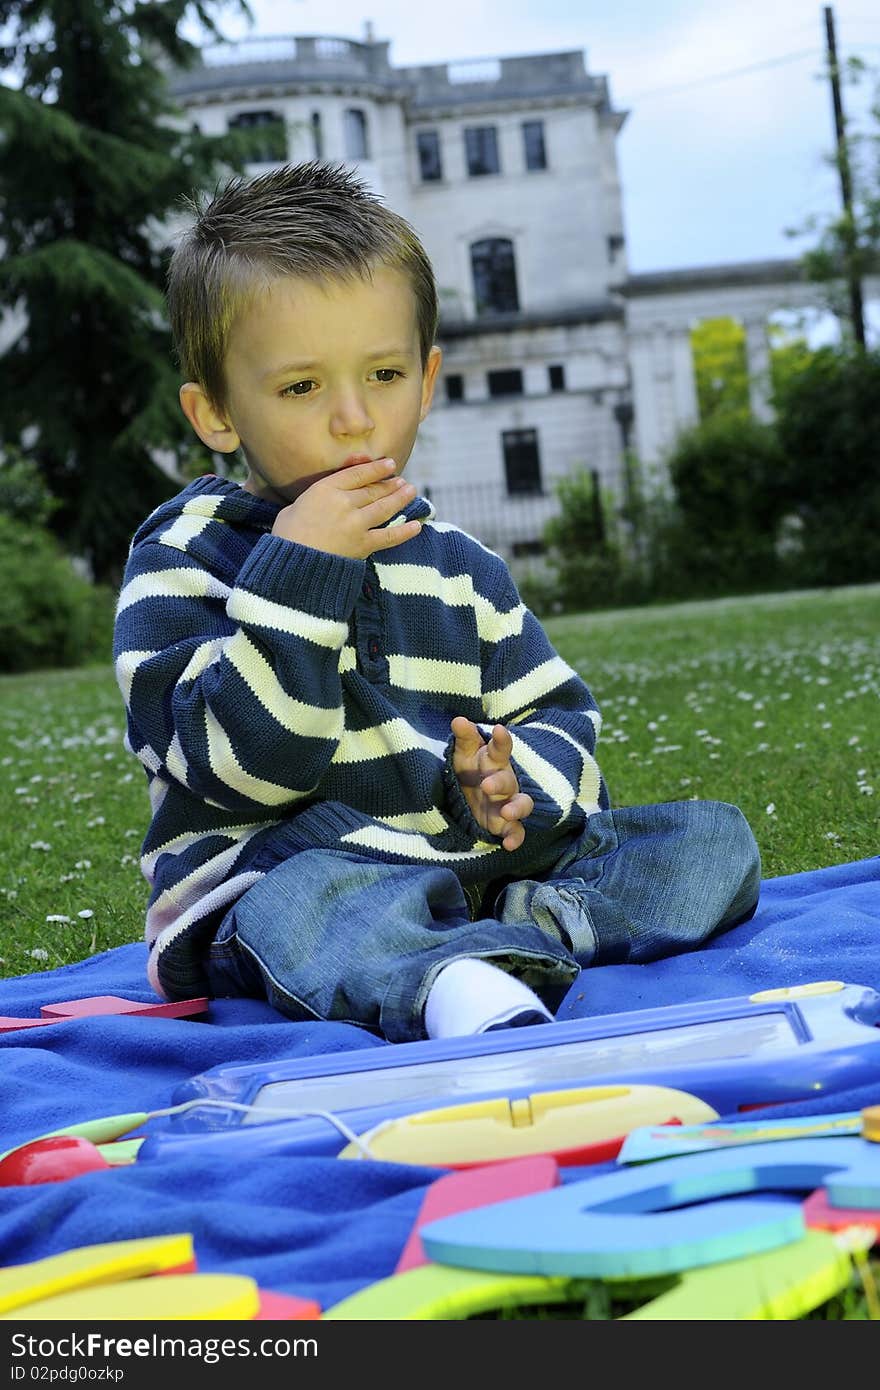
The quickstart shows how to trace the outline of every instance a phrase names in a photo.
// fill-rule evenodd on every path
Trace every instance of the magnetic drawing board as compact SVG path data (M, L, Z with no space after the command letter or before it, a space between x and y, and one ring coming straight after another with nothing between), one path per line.
M880 994L865 986L823 981L758 994L507 1030L476 1036L408 1043L265 1063L217 1066L185 1083L174 1091L174 1104L201 1099L213 1104L195 1106L165 1122L166 1134L180 1136L246 1130L278 1122L288 1124L292 1147L299 1138L313 1151L336 1152L340 1146L338 1130L301 1112L331 1112L359 1132L387 1118L460 1101L588 1084L662 1084L691 1093L722 1114L759 1105L803 1100L867 1083L880 1066ZM246 1112L222 1108L227 1101L250 1107ZM141 1156L150 1157L151 1141L146 1140Z

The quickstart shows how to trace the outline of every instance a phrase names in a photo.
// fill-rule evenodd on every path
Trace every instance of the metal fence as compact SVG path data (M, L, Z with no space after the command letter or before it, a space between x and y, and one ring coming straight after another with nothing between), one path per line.
M467 484L448 483L421 485L420 489L433 503L439 520L453 523L474 536L485 545L509 560L528 555L541 553L543 530L547 520L559 513L560 503L555 491L512 495L500 484L490 482Z

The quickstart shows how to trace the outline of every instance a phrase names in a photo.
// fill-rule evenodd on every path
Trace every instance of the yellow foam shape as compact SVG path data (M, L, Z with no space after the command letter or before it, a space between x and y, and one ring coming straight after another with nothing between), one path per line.
M617 1320L798 1320L846 1288L850 1280L850 1259L828 1232L811 1231L801 1240L763 1253L687 1271L678 1276L674 1287ZM372 1284L324 1311L321 1320L465 1320L481 1313L526 1305L546 1305L582 1301L596 1281L484 1271L427 1263ZM634 1283L615 1279L608 1284Z
M866 1140L873 1142L880 1142L880 1106L874 1105L861 1110L862 1132L862 1137Z
M34 1142L38 1139L66 1136L86 1138L97 1145L111 1141L144 1124L150 1117L150 1112L130 1112L130 1113L78 1122L71 1125L52 1130L23 1142ZM8 1156L24 1145L23 1143L0 1153L0 1160Z
M258 1312L260 1300L257 1283L248 1276L216 1274L183 1274L143 1279L137 1279L76 1289L56 1296L27 1304L16 1312L4 1314L0 1320L138 1321L177 1320L252 1320Z
M143 1136L128 1140L120 1140L97 1146L102 1157L112 1166L125 1166L133 1162L136 1158L137 1153L144 1141Z
M81 1287L106 1284L123 1279L133 1279L191 1263L194 1257L192 1236L188 1232L134 1239L79 1248L32 1262L0 1269L0 1317L25 1305Z
M793 986L773 988L756 992L749 996L749 1002L770 1002L818 996L841 991L846 987L844 982L836 980L828 980L807 983Z
M774 1249L684 1273L674 1288L654 1298L652 1302L618 1320L798 1320L845 1289L850 1281L851 1261L829 1232L809 1230L803 1239Z
M320 1320L464 1320L480 1313L520 1305L572 1302L588 1284L571 1278L534 1276L472 1270L451 1266L426 1263L372 1284L327 1309Z
M615 1139L638 1127L662 1123L676 1117L682 1124L695 1124L717 1120L718 1112L694 1095L670 1087L647 1085L621 1085L540 1092L516 1099L499 1098L428 1110L382 1122L360 1137L374 1159L431 1166L485 1162L559 1151ZM338 1158L364 1159L364 1152L351 1142L340 1151Z

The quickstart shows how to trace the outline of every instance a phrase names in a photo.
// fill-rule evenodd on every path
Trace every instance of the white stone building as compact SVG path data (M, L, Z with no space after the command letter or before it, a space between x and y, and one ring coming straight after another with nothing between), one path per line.
M627 114L614 109L606 78L588 73L582 50L460 63L392 67L386 42L310 36L248 40L204 51L199 67L172 77L172 92L189 120L211 135L238 125L266 127L265 162L250 166L255 174L280 162L322 158L356 167L374 190L415 226L434 264L441 297L440 343L445 358L433 409L421 431L407 474L442 513L512 559L539 549L543 523L558 507L555 485L561 477L587 469L605 491L625 499L628 447L662 481L664 453L697 412L689 329L702 318L730 315L745 323L754 413L766 416L767 320L773 311L813 303L816 291L802 281L797 262L778 261L629 276L615 141Z
M581 51L482 62L394 68L389 64L388 43L316 37L248 41L205 52L202 65L173 79L173 95L204 133L220 133L237 124L267 126L266 162L249 166L255 174L277 162L321 158L353 165L376 192L415 226L432 260L441 296L440 344L445 356L433 410L422 428L407 474L444 514L511 556L535 547L543 521L556 506L555 480L581 467L595 472L603 486L619 491L625 430L632 411L622 292L627 275L615 138L625 117L611 106L606 79L587 74Z

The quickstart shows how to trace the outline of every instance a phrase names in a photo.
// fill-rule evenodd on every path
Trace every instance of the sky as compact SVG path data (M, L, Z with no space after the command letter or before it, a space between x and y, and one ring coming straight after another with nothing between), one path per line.
M362 40L368 20L377 39L390 41L390 62L399 66L580 49L590 73L607 77L613 108L629 113L617 140L630 273L797 256L816 240L807 223L836 214L842 205L838 173L829 164L835 145L832 93L826 70L825 6L812 0L728 0L711 6L700 0L451 0L428 6L397 0L249 0L255 23L249 26L232 3L213 11L228 38L316 34ZM880 65L880 9L875 0L837 0L831 7L840 62L857 55L876 76L842 86L842 99L850 131L880 129L868 118Z

